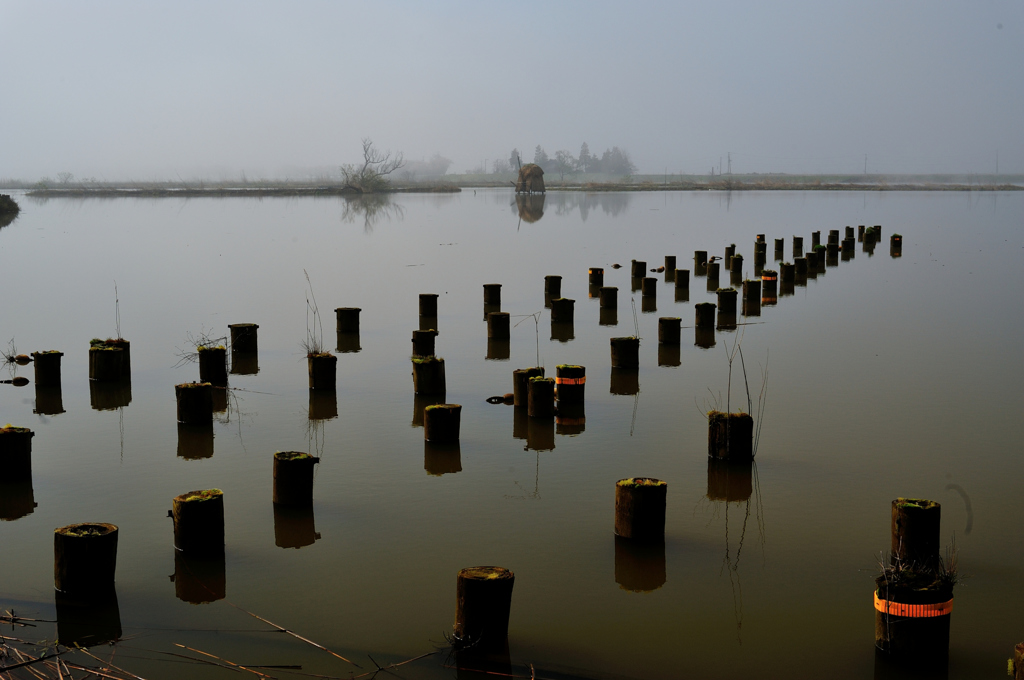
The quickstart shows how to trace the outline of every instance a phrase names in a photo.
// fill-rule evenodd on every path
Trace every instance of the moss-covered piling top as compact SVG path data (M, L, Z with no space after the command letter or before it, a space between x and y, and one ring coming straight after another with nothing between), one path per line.
M208 382L191 382L177 385L176 384L176 388L186 389L189 388L193 388L212 387L212 384Z
M639 342L639 338L636 336L626 336L624 337L616 337L610 338L610 343L615 344L621 342Z
M445 359L432 355L430 356L413 356L411 361L415 364L443 363Z
M461 409L463 405L459 404L433 404L425 407L424 411L436 410L440 409L451 410Z
M565 364L561 364L556 366L557 369L566 370L585 370L585 367L578 365Z
M118 351L122 352L124 351L122 347L103 344L97 345L91 345L89 349L90 352L113 351Z
M818 245L813 246L813 250L816 251L825 250L826 246L822 244L818 244Z
M529 378L529 382L533 383L534 382L547 382L554 383L554 378L550 377L538 376L533 376Z
M463 578L477 580L499 580L514 579L514 573L510 570L502 567L494 566L478 566L469 568L462 569L458 574Z
M777 271L768 269L763 269L762 272L762 277L765 276L777 276Z
M174 499L182 503L201 502L222 498L224 492L219 489L207 489L205 490L199 490L191 491L180 495Z
M663 487L667 486L667 482L655 478L639 477L619 480L616 484L619 487L627 488L648 487Z
M750 415L742 411L731 413L722 412L717 410L708 411L707 416L710 422L714 422L718 420L725 420L731 418L750 418Z
M895 233L891 235L892 240L893 239L902 239L902 235L898 233Z
M200 345L196 347L197 352L220 351L226 351L226 347L224 345L210 346Z
M311 352L307 354L307 358L324 358L328 357L335 358L333 354L328 350L318 352Z
M17 426L8 423L2 428L0 428L0 434L15 433L23 433L32 432L30 428Z
M727 287L729 288L720 288L716 289L716 293L737 293L736 289L732 287Z
M78 538L97 537L106 535L118 530L115 525L104 523L78 523L55 529L55 533L64 536Z
M313 457L309 454L305 452L293 451L279 451L274 453L274 458L278 460L285 461L312 459Z
M898 498L893 502L897 508L926 510L941 507L939 503L926 499L904 498Z

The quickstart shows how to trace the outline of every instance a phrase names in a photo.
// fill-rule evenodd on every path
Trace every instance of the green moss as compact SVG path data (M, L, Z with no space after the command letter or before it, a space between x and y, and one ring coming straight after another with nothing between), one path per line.
M901 508L920 509L930 509L938 506L938 503L925 499L903 498L896 499L897 507Z
M197 346L197 352L211 351L215 350L226 351L226 347L224 345L220 345L213 347L204 346L200 345L201 346Z
M185 383L175 386L181 388L194 388L207 386L211 386L211 383L205 382L193 382L189 383Z
M439 362L443 362L443 358L437 357L432 355L432 356L423 357L417 356L412 356L412 362L416 364L426 364Z
M585 367L578 365L562 364L555 367L558 369L582 369Z
M57 531L63 535L71 537L97 537L109 533L106 527L86 524L80 524L69 528L65 528Z
M554 382L554 378L538 376L534 376L529 378L529 382L536 382L540 381L549 382Z
M726 288L718 288L715 292L718 293L737 292L734 287L730 287Z
M461 404L435 404L427 406L424 410L426 411L438 409L450 409L461 408Z
M667 486L667 482L653 478L639 477L641 478L630 478L617 481L617 486L634 488L637 487L654 487Z
M274 457L279 460L287 461L296 460L312 459L313 457L309 453L294 451L279 451L274 454Z
M32 431L28 428L24 427L15 426L11 424L6 424L0 431L4 433L22 433Z
M91 347L102 346L105 344L103 340L99 338L94 338L90 340L90 345Z
M183 502L200 502L215 499L223 496L223 492L219 489L209 489L205 490L200 490L189 492L180 497Z

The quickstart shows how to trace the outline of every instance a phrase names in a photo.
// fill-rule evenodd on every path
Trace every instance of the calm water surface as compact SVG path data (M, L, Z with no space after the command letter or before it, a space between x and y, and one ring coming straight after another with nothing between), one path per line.
M1024 195L1007 193L750 193L549 194L539 221L521 220L509 190L469 190L455 195L404 195L371 208L335 199L22 201L22 216L0 232L1 339L24 351L63 350L62 414L38 416L34 387L0 386L0 420L34 429L32 513L0 524L0 608L54 619L52 530L78 521L107 521L120 526L117 591L124 634L121 662L144 677L221 676L220 669L186 665L156 653L184 643L245 664L302 664L304 671L348 678L351 667L251 619L230 602L298 632L360 663L408 658L441 647L453 621L455 574L461 567L494 563L516 571L509 644L514 662L589 676L874 678L872 580L889 541L890 500L901 495L941 501L943 542L955 541L967 582L958 588L951 635L950 678L998 677L1022 631L1024 553L1019 430L1024 404L1020 292L1024 289ZM714 299L701 278L692 279L689 301L675 302L672 283L659 283L656 313L644 313L635 294L641 351L637 394L613 394L608 338L634 334L628 266L633 257L658 267L669 254L691 269L694 249L716 254L735 242L750 275L755 234L786 238L785 258L791 260L791 236L858 225L882 224L883 244L819 275L704 349L694 345L693 304ZM180 457L173 385L199 378L197 364L176 365L192 334L226 335L228 323L259 323L259 373L231 376L230 408L216 417L211 458ZM170 499L190 489L223 488L226 508L226 599L198 606L177 599ZM460 459L442 466L425 454L422 428L416 427L409 355L419 293L439 293L437 353L447 359L447 401L464 404ZM763 369L770 378L755 471L724 491L708 471L705 412L717 398L746 403L738 357L729 396L727 348L739 341L756 407ZM515 409L484 400L512 390L512 370L539 362L552 374L560 362L587 366L586 421L582 432L516 422ZM312 282L329 346L334 344L334 307L362 307L360 352L338 353L337 418L313 421L302 342L307 326L305 269ZM612 530L615 480L650 475L669 482L664 560L617 552ZM114 280L118 285L121 334L132 342L131 402L122 409L97 410L87 377L88 341L116 334ZM287 523L271 506L271 455L278 450L308 450L322 457L316 473L314 515ZM481 284L502 282L502 308L515 316L508 360L488 360ZM577 300L572 340L554 341L542 285L545 274L562 275L562 295ZM619 286L618 325L600 325L598 301L588 298L587 268L606 267L605 285ZM681 316L684 328L677 366L658 365L657 317ZM404 677L452 677L438 659L405 666ZM888 237L904 234L903 258L889 257Z

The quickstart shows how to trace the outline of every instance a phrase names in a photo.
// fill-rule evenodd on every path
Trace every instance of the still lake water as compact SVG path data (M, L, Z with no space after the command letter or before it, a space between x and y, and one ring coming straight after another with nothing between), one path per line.
M406 659L442 646L454 616L455 574L462 567L496 563L516 572L510 631L512 661L588 677L874 677L872 589L880 552L888 550L890 501L900 495L941 501L943 544L955 539L966 583L957 589L951 636L950 678L1000 677L1013 645L1024 639L1024 497L1022 490L1024 195L1016 193L695 192L627 194L550 193L539 222L520 221L510 190L467 190L454 195L400 195L370 216L341 199L20 200L23 214L0 232L1 337L22 351L62 350L64 414L36 416L34 388L0 385L0 420L33 428L33 513L0 524L0 609L54 619L52 530L75 521L106 521L120 526L117 593L126 642L119 644L121 664L146 677L221 677L225 671L158 654L181 642L242 664L303 664L303 671L347 678L353 668L247 616L231 603L300 633L362 664ZM769 267L775 238L785 237L785 260L792 260L792 237L863 224L881 224L883 239L871 257L862 250L732 331L718 332L713 349L694 346L693 304L716 299L696 277L686 302L675 302L672 283L659 283L657 313L642 313L635 293L641 346L638 394L612 394L608 338L634 334L628 263L634 258L659 267L667 254L691 270L694 249L720 255L733 242L752 270L755 234L767 234ZM212 458L180 458L173 385L199 378L197 364L175 365L191 334L226 335L228 323L259 323L259 374L231 376L231 408L216 416ZM768 393L752 488L724 499L708 475L706 409L727 390L727 347L740 340L755 401L767 363ZM176 494L211 486L225 490L227 599L199 606L176 599L170 504ZM439 293L437 353L447 361L447 401L463 404L460 471L443 474L425 458L422 428L416 427L409 355L419 293ZM613 530L614 482L630 476L654 476L669 482L663 585L646 593L623 588L629 554L617 553ZM485 398L512 391L512 370L538 363L552 376L557 363L587 366L586 428L575 437L517 425L513 407L487 404ZM311 422L303 341L307 322L305 269L311 279L330 346L336 306L361 306L361 352L338 354L337 418ZM280 449L320 454L314 489L315 534L275 535L270 456ZM131 403L121 410L93 410L86 362L89 339L115 335L114 281L118 286L121 334L132 342ZM514 315L509 361L488 360L481 284L502 282L502 309ZM562 275L562 294L577 301L572 341L553 340L542 288L545 274ZM599 325L598 301L588 298L587 269L605 266L605 285L619 286L618 326ZM657 317L680 316L684 326L678 366L659 366ZM453 677L436 657L403 667L402 677ZM903 258L890 258L888 239L895 231L904 234ZM737 358L730 401L746 402ZM657 557L647 580L661 581Z

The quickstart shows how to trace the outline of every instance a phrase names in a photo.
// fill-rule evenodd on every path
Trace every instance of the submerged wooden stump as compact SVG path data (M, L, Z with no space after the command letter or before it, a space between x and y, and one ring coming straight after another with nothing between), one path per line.
M309 383L309 389L335 391L337 382L337 357L329 352L323 352L318 354L307 354L307 363Z
M753 420L749 414L743 413L733 413L729 414L718 411L710 411L708 415L708 453L710 457L737 462L752 460Z
M635 368L639 366L639 351L640 339L636 337L614 337L610 339L611 365L614 368Z
M412 358L414 385L414 393L424 395L443 395L446 391L445 366L444 359L433 356L417 357Z
M457 597L454 636L463 646L470 645L481 651L491 651L502 648L507 642L511 600L515 579L514 573L506 568L494 566L480 566L460 570L457 576Z
M240 323L238 324L229 324L229 328L231 348L232 352L253 353L258 352L258 336L257 332L259 325L252 323Z
M311 506L313 501L313 486L314 470L317 459L305 452L291 451L279 451L273 455L273 503L291 506Z
M425 407L424 416L424 439L429 442L441 444L451 444L459 441L462 405L456 404L438 404Z
M41 352L32 352L35 384L40 387L61 387L61 358L64 354L56 350L50 350Z
M106 523L79 523L58 528L54 532L54 585L56 590L76 598L91 599L100 599L114 590L118 538L118 526Z
M666 512L667 483L658 479L643 477L621 479L616 483L615 502L615 534L624 538L647 542L663 542Z
M513 371L514 388L513 393L513 402L515 406L527 407L529 399L529 379L536 377L544 377L545 373L544 367L534 367L523 369L517 369Z
M213 407L212 384L206 383L192 383L176 384L175 390L177 405L177 422L188 424L203 424L212 422Z
M174 524L174 547L185 553L208 554L224 552L224 513L223 492L218 489L195 490L173 498L172 513Z

